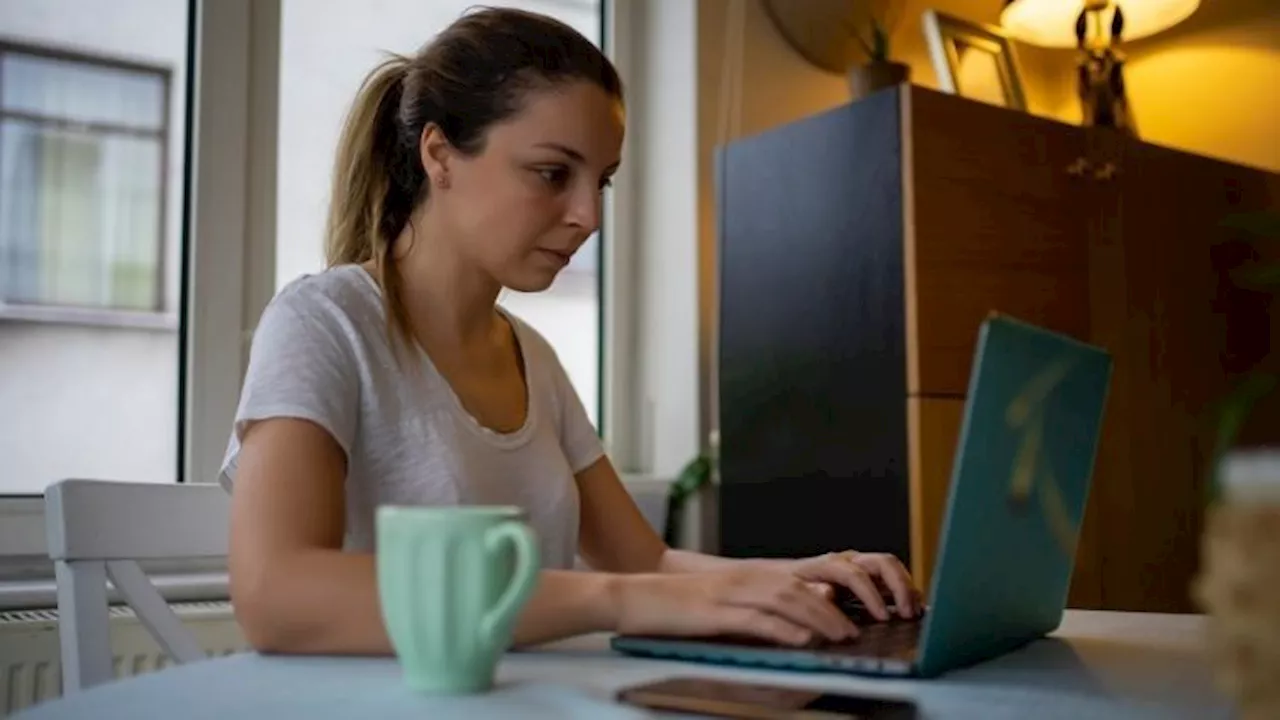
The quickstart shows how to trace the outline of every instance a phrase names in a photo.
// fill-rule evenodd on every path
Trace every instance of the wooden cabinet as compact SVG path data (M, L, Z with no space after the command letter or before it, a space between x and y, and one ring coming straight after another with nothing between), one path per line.
M913 479L909 482L912 574L926 582L931 577L936 560L936 552L946 507L946 489L950 483L953 456L958 441L964 407L964 398L916 397L908 398L908 427L909 469Z
M1082 130L932 92L912 91L902 93L906 212L906 230L901 241L905 256L908 375L908 394L962 397L968 384L975 328L992 307L1046 324L1079 336L1088 334L1088 250L1090 183L1070 169L1087 156L1087 139Z
M903 236L908 404L921 412L920 426L908 426L910 486L920 508L913 518L912 573L927 581L931 574L970 372L977 328L989 311L998 310L1084 339L1090 335L1090 236L1096 224L1089 210L1096 200L1096 187L1088 173L1089 139L1084 130L938 93L910 90L901 94L907 217ZM1091 563L1083 563L1077 578L1093 589L1098 583ZM1082 530L1086 551L1096 537L1092 526Z
M1279 314L1272 304L1227 287L1226 275L1250 253L1219 224L1231 212L1280 207L1280 179L1267 173L1163 148L1105 131L1075 127L915 87L904 87L730 144L717 157L721 273L720 306L721 551L731 555L796 555L848 547L896 552L926 584L932 569L979 322L993 309L1108 347L1116 362L1070 596L1072 606L1141 610L1190 611L1188 587L1197 563L1213 405L1236 375L1267 351Z
M1237 378L1269 353L1273 307L1270 298L1234 288L1229 276L1253 251L1221 223L1232 213L1280 208L1280 186L1275 175L1104 133L1096 161L1104 171L1098 182L1109 202L1095 246L1103 259L1096 283L1105 306L1095 308L1092 338L1114 351L1116 368L1106 427L1108 445L1098 465L1104 474L1089 509L1101 525L1097 560L1106 570L1101 600L1103 606L1177 611L1192 609L1187 593L1198 564L1204 504L1208 495L1206 469L1215 443L1214 406Z

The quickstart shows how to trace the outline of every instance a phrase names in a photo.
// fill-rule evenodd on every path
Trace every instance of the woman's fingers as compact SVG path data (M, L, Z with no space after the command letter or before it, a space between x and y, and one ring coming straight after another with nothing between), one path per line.
M885 621L889 619L889 614L884 600L876 583L864 569L855 565L847 564L843 571L847 577L846 584L862 601L864 605L878 620Z
M811 578L837 583L846 587L853 592L875 618L882 621L888 620L889 616L885 603L875 582L864 568L854 562L839 556L835 556L815 567L813 571L818 577Z
M802 582L786 588L775 595L776 602L780 608L794 608L795 613L808 622L814 623L830 641L839 642L858 636L858 629L852 621L831 602L830 598L813 593Z
M805 584L809 589L825 599L830 600L834 599L834 590L830 583L822 582L806 582Z
M722 633L755 637L785 645L802 646L810 644L815 636L813 631L778 615L748 607L738 607L722 606L717 613L718 622L716 632Z
M857 635L857 627L827 599L810 589L809 584L798 580L791 576L778 577L768 577L742 585L732 602L736 605L743 605L783 617L792 622L816 631L830 641L835 642L846 640Z
M907 570L896 557L886 554L878 554L870 556L861 556L854 561L873 575L878 575L880 579L892 592L899 615L904 618L912 618L916 613L916 593Z

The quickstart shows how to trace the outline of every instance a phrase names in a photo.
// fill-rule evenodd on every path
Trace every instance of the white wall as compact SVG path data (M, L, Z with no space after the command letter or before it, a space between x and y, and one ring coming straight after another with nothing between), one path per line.
M0 325L0 455L5 460L0 475L0 493L41 492L50 481L66 477L172 482L176 475L176 442L177 374L176 333L166 332L16 323Z
M40 492L49 481L70 475L172 482L176 471L178 333L172 331L39 324L0 319L0 457L6 459L0 473L0 493ZM176 310L178 291L178 250L182 197L187 26L186 3L173 0L114 0L110 4L85 0L5 0L0 3L0 38L13 42L44 45L171 68L169 184L166 242L166 304Z

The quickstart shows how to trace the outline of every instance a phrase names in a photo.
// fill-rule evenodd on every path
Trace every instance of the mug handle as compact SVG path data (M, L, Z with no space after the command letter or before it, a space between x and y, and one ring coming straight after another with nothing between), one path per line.
M504 543L511 542L516 552L516 561L511 580L493 607L488 610L481 620L479 631L483 643L490 647L496 646L501 638L497 634L506 627L514 615L523 605L535 587L539 566L539 551L533 530L521 521L509 521L490 528L485 534L486 554L491 555L497 552Z

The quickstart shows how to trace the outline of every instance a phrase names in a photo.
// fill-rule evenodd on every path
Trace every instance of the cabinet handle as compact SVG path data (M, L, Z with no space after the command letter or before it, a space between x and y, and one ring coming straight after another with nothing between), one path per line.
M1083 157L1079 157L1072 162L1066 169L1067 174L1078 177L1083 177L1090 165L1089 161Z
M1113 162L1106 162L1096 170L1094 175L1095 179L1104 181L1113 179L1118 173L1118 168Z

